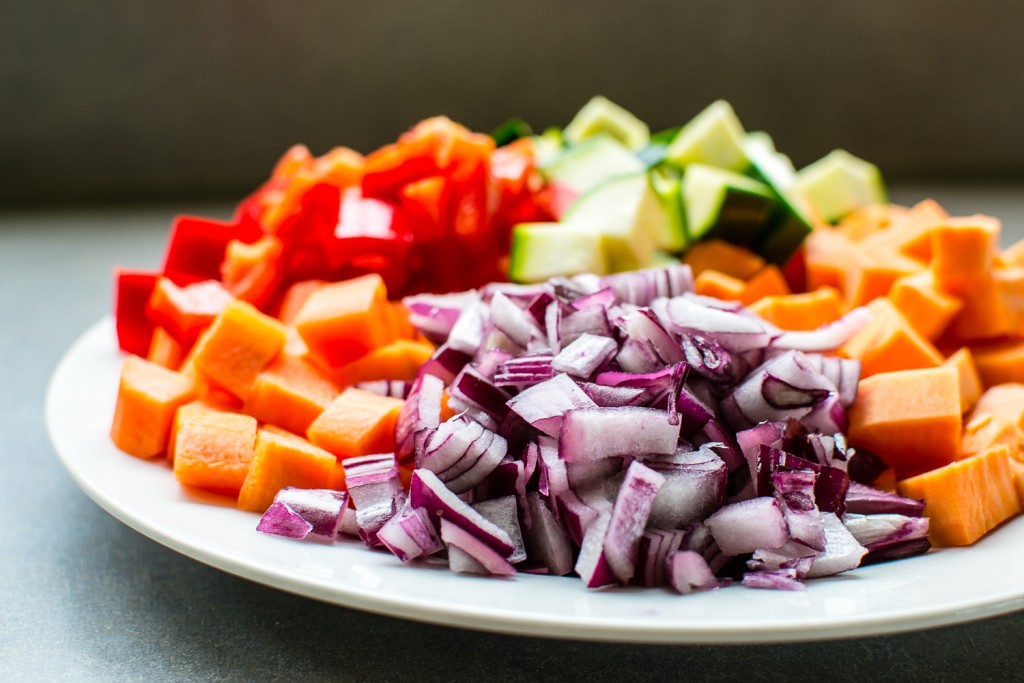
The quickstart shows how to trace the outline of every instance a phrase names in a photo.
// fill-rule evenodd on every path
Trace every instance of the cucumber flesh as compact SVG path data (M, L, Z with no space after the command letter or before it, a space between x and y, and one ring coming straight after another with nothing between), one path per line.
M638 150L646 146L650 139L650 131L647 124L625 109L604 97L596 95L579 111L564 131L565 138L571 145L598 134L609 134L631 150Z
M578 195L584 194L612 177L643 171L644 164L632 151L614 138L605 134L600 134L566 149L542 169L549 181L568 187Z
M509 276L511 280L524 283L541 282L553 277L586 273L603 274L607 273L601 235L596 232L561 223L527 223L516 225L513 230L510 251Z
M655 168L648 171L652 186L664 210L664 217L656 229L656 247L665 252L677 254L685 250L687 243L684 214L681 193L681 177L671 169L663 168Z
M719 238L740 245L750 245L766 225L767 221L776 202L773 191L766 185L746 176L701 164L692 164L686 168L682 183L682 193L686 214L686 225L690 242L706 238Z
M681 129L666 151L665 158L683 168L693 163L697 163L738 172L746 170L748 162L742 147L744 129L730 104L723 100L718 100L710 105Z
M754 250L768 261L777 264L783 264L797 250L804 239L811 231L813 223L812 218L813 212L804 198L796 188L797 176L794 166L787 156L776 151L773 141L767 133L756 132L747 134L743 142L744 150L750 162L752 175L769 186L774 193L777 201L768 222L768 226L754 241Z
M665 211L645 171L634 174L612 178L580 197L563 217L563 221L580 229L591 231L600 236L606 264L611 273L645 267L649 264L655 250L657 241L656 236L661 224L665 221Z
M827 222L835 222L852 211L867 205L883 203L887 201L885 186L878 167L843 150L835 150L798 172L798 187L821 219Z

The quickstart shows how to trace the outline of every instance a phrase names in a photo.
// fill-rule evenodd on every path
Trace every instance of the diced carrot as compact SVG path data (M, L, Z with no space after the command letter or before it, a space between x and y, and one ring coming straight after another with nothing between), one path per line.
M974 342L1002 337L1010 334L1015 330L1017 323L1015 314L1007 308L999 285L993 277L989 276L978 279L968 290L960 294L964 305L948 327L944 336L955 343Z
M446 421L458 413L459 412L449 405L449 400L451 397L450 393L445 389L442 394L440 420L442 422Z
M924 270L920 272L902 277L894 282L888 294L894 305L920 334L926 338L933 341L937 339L963 307L962 301L958 298L943 292L936 286L931 272Z
M407 307L400 301L395 301L390 303L391 310L394 329L397 338L401 339L418 340L421 336L419 332L410 322Z
M140 458L150 458L165 454L175 413L178 408L191 400L194 394L194 384L191 379L177 372L135 356L129 356L124 360L110 434L112 440L120 450Z
M1010 458L1008 462L1009 467L1019 499L1022 510L1024 510L1024 463Z
M284 248L282 242L273 235L265 235L251 244L236 239L228 243L224 260L221 266L221 278L227 291L237 298L251 303L258 308L263 309L275 294L282 275L280 263Z
M936 284L945 291L956 294L964 293L973 287L976 282L988 276L991 269L998 244L1000 225L998 220L989 216L978 215L964 218L949 218L931 230L931 247L932 251L931 268Z
M997 252L995 259L997 265L1007 267L1024 267L1024 239L1021 239L1001 251Z
M877 298L886 296L896 281L903 277L920 271L923 267L919 262L894 252L872 249L856 245L842 257L847 262L846 277L844 288L848 305L852 308L865 304Z
M1014 339L997 343L971 347L974 360L980 376L985 387L992 387L996 385L1013 382L1024 382L1024 340Z
M335 458L335 464L327 488L338 491L342 491L346 490L346 479L343 462Z
M378 274L369 274L349 280L323 286L310 295L295 320L295 325L313 356L328 367L341 367L394 340L395 334L384 282Z
M191 409L177 421L173 446L173 469L175 477L183 484L234 495L238 493L244 483L254 452L257 433L257 422L255 418L237 413L211 410Z
M823 286L831 286L843 290L847 278L846 274L847 264L852 243L841 232L830 227L816 227L806 238L803 245L807 289L811 291Z
M1006 520L1020 513L1021 505L1010 468L1006 446L995 446L977 455L899 482L898 488L901 495L925 501L924 513L930 520L929 536L935 546L959 546L970 545Z
M694 289L697 294L730 301L739 301L743 295L746 285L745 281L711 268L707 268L701 271L694 279Z
M838 290L827 286L805 293L771 296L766 296L750 306L750 310L761 315L764 319L782 329L800 331L812 330L839 319L844 314L844 302Z
M962 347L947 358L944 364L956 368L959 375L961 408L962 413L966 413L972 409L979 399L983 390L981 379L969 348Z
M997 267L992 270L991 276L997 290L1007 322L1008 334L1015 336L1024 336L1024 267Z
M959 393L959 377L955 367L944 367L881 373L860 381L856 400L850 408L848 437L851 445L864 447L875 452L894 468L898 478L904 478L942 466L954 460L960 448L962 426Z
M303 359L286 354L282 354L257 376L244 403L244 412L263 422L272 424L299 435L304 435L312 423L340 392L340 388L316 369L313 365Z
M918 203L903 214L894 218L887 230L870 235L863 240L864 246L873 249L879 249L901 254L925 264L931 260L931 231L949 216L946 212L935 200L928 199Z
M321 280L304 280L293 284L286 290L279 307L277 316L280 321L289 325L293 324L300 310L312 293L327 283Z
M338 462L335 456L315 446L302 437L261 429L258 433L254 453L236 503L239 509L262 513L271 505L277 492L288 486L300 488L330 488Z
M896 220L906 214L908 210L904 207L892 204L872 204L857 209L844 217L835 228L840 231L850 240L856 242L876 232L887 229Z
M148 353L145 359L167 368L177 370L180 366L186 354L186 349L162 327L157 326L154 330Z
M360 382L379 380L398 380L413 381L422 365L431 357L435 347L430 343L413 341L406 339L399 339L389 344L376 349L357 360L340 368L327 371L331 379L343 388Z
M875 316L838 350L841 356L862 361L861 376L866 377L880 373L940 366L945 359L932 344L918 333L888 299L882 298L871 302L868 307Z
M240 301L233 301L227 305L222 313L214 322L208 334L198 343L194 360L197 370L244 401L258 375L278 354L286 343L286 328L275 319L261 313L250 304Z
M984 392L965 421L964 430L961 443L961 458L975 455L993 446L1002 445L1007 447L1011 457L1024 462L1024 384L1016 383L995 385Z
M764 259L747 249L719 239L711 239L698 242L689 247L682 259L683 263L690 265L695 278L708 269L716 270L732 277L745 281L766 265Z
M342 392L312 424L307 431L307 437L314 444L332 453L340 459L356 456L395 451L395 423L403 402L399 399L385 397L359 389L349 388Z
M740 298L741 303L748 305L766 296L777 296L791 294L788 284L780 268L772 263L764 267L756 273L747 281Z

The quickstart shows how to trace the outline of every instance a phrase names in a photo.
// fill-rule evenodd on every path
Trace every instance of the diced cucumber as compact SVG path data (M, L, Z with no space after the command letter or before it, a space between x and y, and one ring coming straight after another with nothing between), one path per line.
M554 162L564 151L564 142L561 129L554 127L546 128L540 135L533 136L533 144L535 157L537 166L542 169Z
M671 168L658 167L648 171L652 186L664 210L664 217L656 229L656 247L665 252L677 254L684 250L687 245L681 194L681 176Z
M740 245L750 245L766 225L767 221L776 202L773 191L765 184L740 174L701 164L692 164L687 167L682 180L683 204L685 208L687 236L691 243L704 238L719 238Z
M681 129L666 151L665 158L679 166L684 168L690 164L697 163L733 171L744 171L747 166L747 159L742 148L744 130L731 105L722 99L711 104Z
M666 267L680 264L680 259L678 255L673 254L658 250L654 252L648 267L654 268L661 267Z
M610 272L636 269L648 266L656 247L656 236L660 225L665 219L665 211L653 188L647 172L612 178L577 199L562 220L582 230L588 230L600 235L606 263Z
M783 264L799 247L812 228L811 211L805 199L796 189L797 175L792 163L787 156L776 151L773 141L766 132L748 133L743 142L744 150L750 162L752 175L770 187L776 195L777 202L768 222L768 227L755 239L754 250L771 263Z
M828 222L834 222L856 209L867 205L887 202L887 197L884 183L878 167L838 148L798 172L798 186L821 219Z
M647 124L625 109L602 96L595 96L578 112L564 131L565 139L572 145L598 134L610 135L632 150L638 150L649 144L650 132Z
M644 169L644 164L633 152L616 139L606 134L599 134L564 150L548 164L542 168L549 181L563 185L571 189L578 195L584 194L612 177L639 172Z
M527 223L517 225L513 229L510 252L509 276L513 281L527 283L544 281L554 276L584 273L605 274L607 271L600 233L561 223Z

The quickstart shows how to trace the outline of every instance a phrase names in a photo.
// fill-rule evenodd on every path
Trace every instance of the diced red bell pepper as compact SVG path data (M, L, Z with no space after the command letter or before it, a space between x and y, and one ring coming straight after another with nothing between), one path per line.
M446 199L447 179L442 176L430 176L407 184L400 190L400 199L401 205L409 221L409 225L415 241L431 241L441 239L447 234L448 216L446 210Z
M310 188L302 197L299 210L283 220L275 234L283 246L281 266L285 283L314 279L330 279L331 266L324 246L332 237L339 218L341 192L339 188L326 183L320 183Z
M120 349L126 352L144 357L148 354L155 326L147 315L147 304L160 276L157 272L117 268L115 272L115 298L114 307L115 325Z
M343 193L338 221L331 238L325 245L332 273L335 277L348 278L377 271L384 279L389 293L393 296L401 292L408 278L407 257L412 237L405 216L395 203L372 197L364 197L359 188L350 188Z
M161 277L156 283L147 305L147 313L150 320L164 329L185 348L190 347L202 331L212 323L214 319L233 298L220 282L213 280L202 281L179 287L166 277Z
M221 265L229 242L235 240L250 243L258 239L263 234L258 228L248 224L229 223L191 216L179 216L175 220L170 233L162 271L164 275L179 285L209 279L219 279Z
M229 243L221 270L221 279L226 290L236 298L249 302L264 311L277 292L283 276L281 265L283 252L283 243L273 235L265 235L258 240L250 244L235 240Z

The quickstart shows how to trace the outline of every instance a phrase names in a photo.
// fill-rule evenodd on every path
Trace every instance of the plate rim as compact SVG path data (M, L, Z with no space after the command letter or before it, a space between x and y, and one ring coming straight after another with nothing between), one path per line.
M959 624L1024 610L1024 586L1009 594L997 594L983 600L964 601L951 607L924 606L895 615L864 614L853 617L829 617L785 625L743 627L710 625L701 627L662 626L650 621L632 624L624 631L621 618L582 617L572 614L557 617L488 606L475 609L429 600L372 593L336 580L329 582L306 574L292 574L233 554L229 549L217 548L215 543L182 531L172 532L130 508L81 472L57 424L64 397L59 395L83 351L106 336L111 354L116 354L113 320L108 314L91 325L71 344L53 370L46 389L45 420L49 439L62 465L79 488L103 510L138 533L189 558L238 577L279 590L329 603L395 618L489 632L561 639L648 643L707 644L771 643L821 641L901 633ZM554 577L518 577L522 580L549 580ZM468 581L492 581L481 577L458 577ZM358 552L375 552L357 547Z

